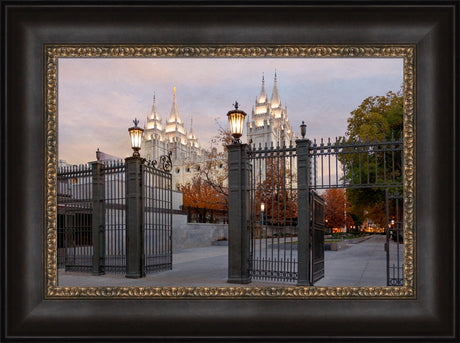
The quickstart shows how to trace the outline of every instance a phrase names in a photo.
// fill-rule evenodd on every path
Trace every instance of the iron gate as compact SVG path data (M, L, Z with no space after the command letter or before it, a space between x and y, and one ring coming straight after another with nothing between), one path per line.
M297 189L295 167L296 150L292 145L288 147L268 147L249 150L249 161L252 168L250 175L250 274L253 279L281 281L286 282L295 282L298 277L298 260L297 247L298 239L297 216Z
M324 277L324 270L325 266L324 255L324 237L325 233L324 202L323 198L318 195L317 193L310 191L310 196L311 212L312 217L311 222L311 240L310 238L311 246L311 274L310 279L312 283L316 282Z
M101 175L103 178L103 188L99 197L103 203L104 219L103 238L100 244L105 247L101 257L101 268L103 272L114 273L124 273L126 264L126 190L125 173L126 169L123 161L107 161L101 165Z
M402 211L403 197L401 193L397 190L393 190L392 193L388 188L385 193L386 203L386 246L385 244L386 254L387 282L387 286L404 286L404 280L403 273L404 267L403 258L404 254L403 243L404 243Z
M143 169L144 201L144 240L145 268L146 272L152 272L172 269L172 177L171 173L156 168L152 166L145 165Z
M371 195L385 204L383 214L386 218L386 228L388 233L392 226L397 241L395 249L387 242L388 265L388 284L403 284L403 255L401 251L403 223L399 204L403 186L403 140L392 137L388 140L350 140L336 139L334 143L330 139L310 142L304 139L296 141L296 146L252 147L248 150L248 158L250 169L249 199L250 203L249 216L250 241L249 266L251 278L256 279L289 282L299 281L300 277L299 270L307 270L307 280L303 277L302 284L312 284L324 276L324 203L319 193L331 188L340 188L354 190L360 196ZM309 219L302 218L302 222L307 220L309 236L304 236L299 229L301 215L305 216L303 212L308 207ZM308 249L309 258L302 257L298 247L303 245ZM308 191L308 201L302 200L299 194L306 187ZM396 251L395 259L390 256L390 251ZM299 267L299 261L310 265Z
M358 197L371 196L384 204L383 208L387 238L385 246L387 257L387 285L403 285L403 232L402 200L403 180L403 137L395 140L393 134L389 140L379 140L375 137L372 141L367 138L363 142L359 139L346 141L336 139L332 143L330 138L326 141L322 139L318 142L315 140L310 144L309 155L311 161L312 173L310 183L310 190L320 191L332 188L341 188L351 190ZM390 241L393 236L395 243Z
M297 148L292 145L286 146L252 148L249 152L249 161L251 166L250 181L250 269L250 274L253 279L278 281L283 282L297 282L299 278L299 248L304 245L299 244L298 202L297 163ZM309 282L316 282L324 276L324 202L320 196L311 190L309 196L309 204L311 216L309 218L311 230L309 241Z
M90 165L78 165L80 166L65 167L60 169L58 173L57 184L57 192L58 212L57 216L58 250L58 267L64 267L66 271L90 272L92 268L93 242L92 241L92 218L93 214L92 193L92 171Z
M125 273L126 269L127 234L126 219L126 164L122 161L100 161L87 165L71 166L60 168L57 175L58 191L58 216L57 220L58 266L66 271L91 272L98 275L106 273ZM145 163L142 169L143 227L142 231L143 241L144 273L172 269L172 246L171 242L172 212L172 177L169 171L158 169Z

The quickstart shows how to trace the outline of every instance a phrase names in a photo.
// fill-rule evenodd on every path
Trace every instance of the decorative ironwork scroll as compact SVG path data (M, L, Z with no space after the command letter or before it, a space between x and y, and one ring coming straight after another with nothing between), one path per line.
M145 161L146 165L150 166L156 169L162 170L165 172L171 172L172 168L172 162L171 157L172 153L171 151L166 155L164 155L160 156L159 160L147 160Z

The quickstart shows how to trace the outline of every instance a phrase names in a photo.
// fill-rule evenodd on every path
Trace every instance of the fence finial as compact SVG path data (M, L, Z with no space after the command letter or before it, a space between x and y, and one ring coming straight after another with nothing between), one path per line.
M304 122L303 120L302 123L300 126L302 139L305 139L306 131L306 126L307 126Z

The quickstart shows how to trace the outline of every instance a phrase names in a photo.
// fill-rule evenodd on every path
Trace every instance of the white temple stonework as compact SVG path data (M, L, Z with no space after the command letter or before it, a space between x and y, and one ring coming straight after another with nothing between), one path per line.
M296 138L288 119L287 110L287 106L282 104L278 88L277 75L275 71L274 83L270 101L265 88L265 80L262 76L262 85L260 93L256 98L252 111L251 120L247 120L247 141L254 147L258 148L259 146L264 147L276 146L277 144L289 146L290 142L294 143Z
M141 156L149 160L159 160L160 156L172 153L172 163L173 189L178 190L180 185L184 185L190 182L196 174L201 165L210 160L217 160L217 172L227 170L224 166L227 162L226 152L217 153L215 147L211 152L201 148L198 138L194 133L192 119L188 132L180 116L176 95L176 90L174 86L172 104L169 117L164 124L156 107L156 99L154 95L151 111L145 124L142 145L140 152ZM265 89L265 81L263 76L260 94L256 98L255 104L252 110L251 117L247 119L247 141L253 147L270 147L278 144L287 146L296 139L291 127L287 114L287 106L282 103L278 88L277 75L275 71L274 83L270 99Z
M225 157L222 153L218 154L215 150L211 152L201 148L200 144L197 137L193 131L193 120L191 120L189 131L185 130L184 121L180 118L176 95L176 89L174 86L173 95L173 100L169 118L164 125L160 116L156 108L156 99L154 95L151 112L144 127L144 132L141 151L140 152L141 156L149 160L159 160L160 156L165 155L171 152L173 184L173 189L178 190L180 185L184 185L190 182L199 170L200 165L211 158L215 159L219 159L225 162Z
M193 129L191 126L188 135L184 126L184 123L180 117L176 97L176 88L174 87L172 107L169 117L164 126L156 107L156 100L154 96L151 112L147 119L144 129L144 135L141 150L142 157L152 160L158 160L161 155L166 155L170 150L172 153L172 158L173 162L188 160L195 163L204 152L201 148L197 138L193 133Z

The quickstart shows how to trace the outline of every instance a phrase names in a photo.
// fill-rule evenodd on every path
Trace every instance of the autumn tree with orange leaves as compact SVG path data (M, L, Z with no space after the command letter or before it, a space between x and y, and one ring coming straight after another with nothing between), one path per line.
M220 126L218 132L213 138L212 143L221 143L224 148L224 154L217 154L215 150L212 150L204 162L198 163L192 165L193 169L198 171L190 184L180 186L180 191L183 192L183 203L184 207L190 207L213 210L217 210L228 211L228 188L227 184L228 176L228 164L226 156L226 145L231 143L231 133Z
M296 179L296 174L288 168L286 158L274 156L266 160L266 166L263 167L262 172L265 173L265 178L258 183L255 195L257 202L265 205L264 215L268 224L275 225L293 225L294 218L297 218L297 202ZM260 214L260 207L255 210Z
M345 226L345 222L349 228L354 224L351 213L348 212L350 205L347 200L346 193L344 188L332 188L327 190L322 196L325 203L325 218L328 227L336 228L340 228ZM346 220L345 219L345 211L347 211L347 215Z
M214 210L226 210L227 206L227 199L223 195L219 193L211 186L200 178L196 176L192 180L192 182L186 185L181 186L180 190L183 194L183 204L185 207L204 208Z

